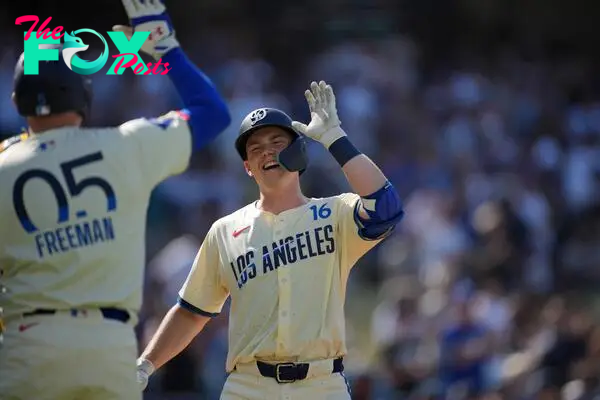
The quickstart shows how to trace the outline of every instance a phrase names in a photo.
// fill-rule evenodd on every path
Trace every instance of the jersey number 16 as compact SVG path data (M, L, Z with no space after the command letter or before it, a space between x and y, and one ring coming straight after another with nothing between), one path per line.
M313 205L309 207L313 212L313 218L314 220L323 219L327 219L331 214L331 210L328 206L327 208L327 203L324 204L320 206L322 207L317 208L317 205Z

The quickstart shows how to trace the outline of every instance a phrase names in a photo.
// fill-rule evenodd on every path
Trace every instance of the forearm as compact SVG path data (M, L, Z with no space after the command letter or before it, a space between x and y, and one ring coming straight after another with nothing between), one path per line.
M366 196L371 194L382 188L387 183L387 178L380 169L369 157L362 153L352 144L347 136L343 136L330 145L328 149L331 154L342 168L347 180L354 192L361 196Z
M361 153L350 141L345 135L335 141L328 148L332 155L340 165L353 191L361 197L361 203L357 210L361 226L360 234L366 238L373 239L389 233L402 218L404 214L401 200L399 194L380 169L369 157Z
M208 317L196 315L176 305L168 312L148 345L140 357L151 362L156 370L176 356L187 347L190 343L202 330L208 321Z
M360 154L353 158L344 165L342 169L350 185L354 192L361 196L366 196L375 192L383 187L387 181L386 177L376 164L367 156L363 154Z
M193 137L193 145L195 150L201 149L231 124L231 117L225 101L207 76L191 62L181 48L177 47L171 50L163 56L163 62L168 63L171 68L167 74L173 84L190 116L189 123Z

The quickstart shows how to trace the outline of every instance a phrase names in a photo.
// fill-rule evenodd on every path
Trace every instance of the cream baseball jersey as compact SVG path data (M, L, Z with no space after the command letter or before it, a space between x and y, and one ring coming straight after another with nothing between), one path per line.
M0 304L6 318L35 309L56 309L109 306L137 311L141 304L144 266L146 214L151 191L160 181L187 168L191 150L191 135L187 122L187 115L181 112L171 112L159 118L132 120L113 128L83 128L67 127L30 135L24 134L4 142L0 150L0 219L0 284L6 288L5 293L0 293Z
M259 210L254 203L216 221L207 234L180 293L180 304L197 312L214 315L220 312L227 298L231 296L229 351L226 368L229 373L237 363L246 363L258 359L265 361L308 361L339 356L346 354L344 307L347 280L351 269L364 254L382 240L370 241L360 238L354 216L354 210L361 198L355 194L347 193L332 197L312 199L306 204L276 215Z

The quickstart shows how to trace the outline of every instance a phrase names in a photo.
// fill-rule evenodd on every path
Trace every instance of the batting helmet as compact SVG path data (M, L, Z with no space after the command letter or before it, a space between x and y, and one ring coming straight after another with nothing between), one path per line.
M84 120L89 117L90 107L93 97L91 80L69 69L62 57L61 46L53 46L59 50L59 59L55 61L39 61L39 73L35 75L26 75L24 69L24 52L20 57L15 67L14 80L14 91L16 107L20 115L26 117L51 115L71 111L80 113Z
M252 133L261 128L272 126L281 128L292 134L293 138L289 146L282 150L278 155L278 162L286 169L291 172L298 171L302 174L308 166L308 159L306 151L306 143L303 135L295 130L292 125L292 119L284 112L280 110L272 108L261 108L253 111L244 118L241 124L238 138L236 139L235 146L241 158L245 161L247 161L246 144Z

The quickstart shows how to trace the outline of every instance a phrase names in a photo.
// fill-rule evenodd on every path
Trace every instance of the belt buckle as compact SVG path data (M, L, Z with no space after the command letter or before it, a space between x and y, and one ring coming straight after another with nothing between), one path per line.
M294 368L297 366L293 363L289 362L290 363L282 363L276 364L275 369L275 378L278 383L292 383L296 381L296 379L295 378L291 379L281 379L280 376L280 370L282 367L285 368Z

